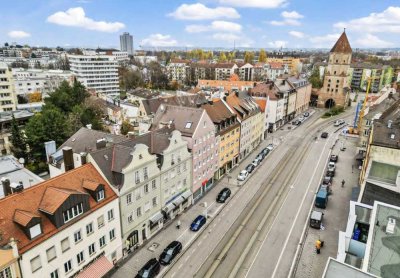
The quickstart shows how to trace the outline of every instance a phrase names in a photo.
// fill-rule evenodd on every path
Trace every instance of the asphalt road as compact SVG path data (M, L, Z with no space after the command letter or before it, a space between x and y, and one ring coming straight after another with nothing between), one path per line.
M256 173L251 176L242 187L232 198L226 206L222 207L202 233L198 236L177 262L169 268L164 270L161 275L167 277L286 277L289 272L300 236L312 202L333 143L336 139L333 133L334 128L330 120L317 120L318 116L314 115L302 125L291 132L286 129L275 134L275 140L282 140L279 148L267 157ZM329 132L331 136L324 140L319 137L322 130ZM318 139L314 140L316 134ZM325 125L325 129L320 126Z

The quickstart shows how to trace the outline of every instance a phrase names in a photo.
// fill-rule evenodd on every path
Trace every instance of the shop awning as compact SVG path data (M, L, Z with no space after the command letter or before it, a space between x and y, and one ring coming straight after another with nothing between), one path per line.
M76 278L97 278L102 277L108 273L113 267L113 265L105 256L101 256L96 260L88 266L88 267L78 274L77 274Z
M179 196L175 199L174 198L173 203L176 207L178 206L186 200L181 196L183 195L181 195Z
M191 195L192 197L192 192L189 190L185 191L181 196L182 197L186 200L190 198Z
M175 208L175 205L173 203L169 203L168 205L163 208L163 210L165 213L169 213L171 211Z
M159 222L164 216L163 215L161 212L158 212L155 214L151 217L150 217L149 221L154 224L155 223Z

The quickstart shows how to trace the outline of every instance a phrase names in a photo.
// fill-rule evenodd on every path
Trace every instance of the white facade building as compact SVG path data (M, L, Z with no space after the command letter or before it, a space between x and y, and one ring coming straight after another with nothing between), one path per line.
M115 94L119 94L120 90L119 85L118 69L119 65L116 57L109 55L68 55L70 66L71 71L76 75L78 80L88 88L94 90L99 93Z
M7 65L4 63L0 62L0 112L9 111L15 110L16 106L16 99L13 86L14 86L12 73L9 69Z

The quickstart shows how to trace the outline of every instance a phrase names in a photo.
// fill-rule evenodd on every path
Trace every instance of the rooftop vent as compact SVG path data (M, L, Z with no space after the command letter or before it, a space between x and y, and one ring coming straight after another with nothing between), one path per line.
M387 127L390 128L392 127L392 120L389 120L388 123Z
M394 218L388 218L388 222L386 228L386 233L389 234L394 234L395 231L396 221Z
M395 139L395 134L394 133L390 135L390 137L391 139Z

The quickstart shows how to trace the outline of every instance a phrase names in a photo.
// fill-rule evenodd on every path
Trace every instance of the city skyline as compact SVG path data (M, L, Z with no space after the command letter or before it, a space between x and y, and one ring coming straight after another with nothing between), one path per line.
M160 47L219 47L230 48L235 47L268 48L329 48L345 27L353 48L394 48L399 45L400 39L397 35L400 31L400 7L396 1L386 0L365 5L365 1L327 1L273 0L264 1L258 0L246 1L226 0L172 1L167 3L161 0L128 2L124 1L114 2L107 0L48 1L42 0L35 3L17 0L12 3L4 3L0 15L4 20L0 40L1 44L14 42L36 46L49 46L112 47L119 48L119 35L126 31L133 35L136 49L148 49ZM63 34L58 37L53 34Z

